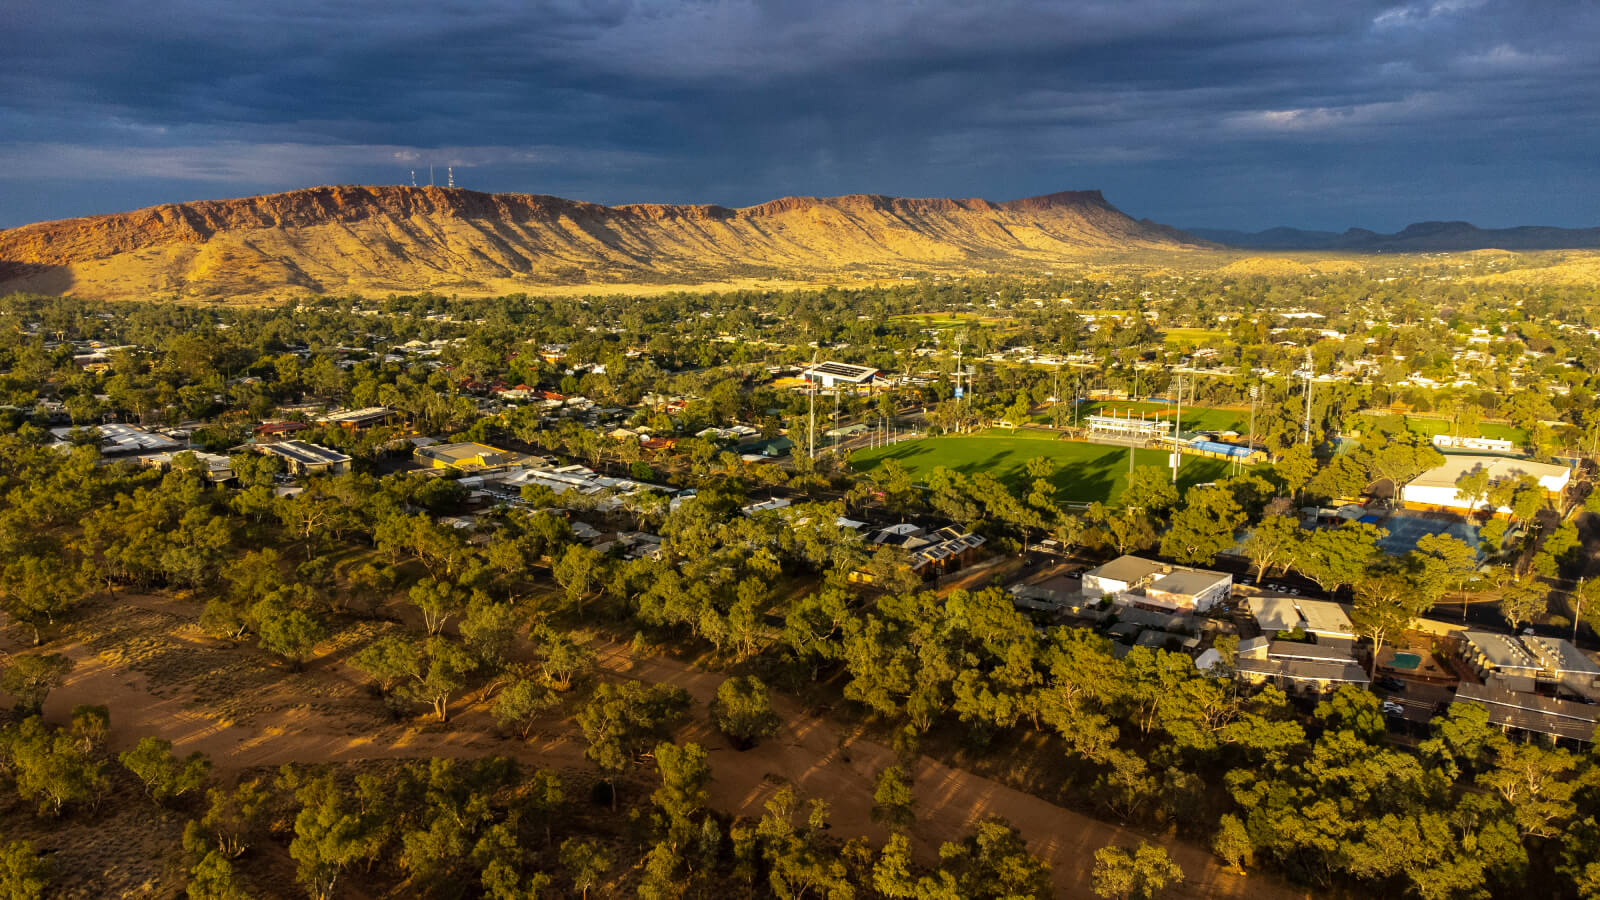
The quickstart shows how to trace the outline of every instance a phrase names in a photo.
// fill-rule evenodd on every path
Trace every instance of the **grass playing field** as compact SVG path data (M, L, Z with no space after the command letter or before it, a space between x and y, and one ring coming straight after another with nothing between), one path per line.
M1507 424L1489 423L1480 423L1472 427L1460 429L1458 433L1467 436L1475 436L1499 440L1510 440L1519 445L1525 444L1529 439L1526 431ZM1450 430L1449 420L1419 416L1406 416L1406 424L1412 431L1429 437L1439 434L1447 434Z
M1226 337L1227 333L1219 330L1199 328L1168 328L1160 330L1164 343L1169 347L1180 347L1186 345L1197 346L1220 340Z
M919 480L941 465L969 475L985 471L1015 490L1027 483L1026 460L1042 456L1056 460L1059 468L1054 478L1059 502L1114 501L1125 489L1128 466L1128 449L1107 445L1062 441L1051 433L1025 430L1011 431L998 429L972 435L934 437L898 443L888 447L861 450L851 456L851 465L860 470L872 470L885 459L896 459ZM1185 455L1180 466L1180 488L1225 477L1230 465L1225 461ZM1167 467L1166 454L1157 450L1135 450L1135 465Z

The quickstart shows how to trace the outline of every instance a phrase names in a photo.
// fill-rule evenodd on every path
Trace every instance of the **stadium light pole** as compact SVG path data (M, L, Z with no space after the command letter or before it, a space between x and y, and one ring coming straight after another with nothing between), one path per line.
M1177 384L1177 410L1174 425L1172 457L1171 461L1172 475L1172 482L1175 487L1177 483L1181 456L1179 448L1179 443L1181 439L1181 422L1183 391L1183 381L1180 373Z
M1251 400L1249 443L1250 450L1253 454L1255 439L1255 420L1256 404L1260 391L1259 383L1250 386L1249 393Z

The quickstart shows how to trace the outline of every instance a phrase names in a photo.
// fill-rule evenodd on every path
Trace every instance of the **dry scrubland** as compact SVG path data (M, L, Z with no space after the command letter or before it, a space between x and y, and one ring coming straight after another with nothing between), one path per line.
M171 740L176 754L205 752L220 783L272 774L284 763L331 763L373 772L407 758L504 756L560 775L574 815L588 833L611 831L621 847L620 820L585 801L599 774L583 757L584 741L570 719L553 713L524 741L494 727L483 688L457 700L447 726L393 718L348 661L352 649L399 622L352 621L325 640L302 671L290 671L257 649L207 637L194 623L200 604L183 598L120 594L96 597L41 651L65 654L76 664L66 683L51 693L44 708L47 721L63 725L78 704L107 704L112 714L106 750L113 787L97 807L55 820L39 819L12 793L0 799L7 840L29 839L56 863L55 897L83 898L179 896L188 877L180 859L183 828L195 809L156 806L113 757L148 735ZM774 696L784 724L779 736L739 753L706 721L706 706L724 677L662 653L637 659L626 645L603 639L598 644L602 677L674 684L690 692L695 713L675 737L708 747L712 765L711 806L731 814L755 817L781 784L794 784L802 795L829 799L833 832L840 840L862 834L880 843L889 832L871 816L874 774L897 759L882 735L804 708L791 697ZM924 862L936 862L939 843L958 839L973 822L999 814L1023 831L1033 852L1051 864L1059 897L1090 897L1088 874L1093 852L1109 841L1131 845L1144 837L1023 793L1052 783L1046 745L1018 752L1002 771L974 774L994 767L953 750L922 757L914 771L919 820L913 831L913 849ZM1172 897L1305 897L1261 873L1242 878L1224 869L1208 850L1168 838L1165 843L1188 877ZM284 832L237 863L262 898L300 898ZM405 897L404 887L351 883L340 889L344 897ZM654 788L654 773L639 768L626 782L621 796L638 802ZM627 891L637 872L617 871L598 896ZM7 628L2 642L7 653L27 649L16 629Z

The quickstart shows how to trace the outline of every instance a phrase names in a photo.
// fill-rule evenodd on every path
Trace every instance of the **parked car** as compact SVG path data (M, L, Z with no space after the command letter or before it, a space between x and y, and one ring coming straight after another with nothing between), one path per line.
M1381 689L1396 693L1405 691L1405 683L1399 679L1391 676L1380 676L1374 683Z
M1382 711L1385 716L1404 716L1404 707L1400 704L1391 700L1385 700L1382 704Z

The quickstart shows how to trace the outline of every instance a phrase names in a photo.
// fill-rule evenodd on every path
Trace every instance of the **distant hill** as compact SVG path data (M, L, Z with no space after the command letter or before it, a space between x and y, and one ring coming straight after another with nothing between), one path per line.
M1217 269L1219 275L1233 276L1295 277L1315 274L1317 270L1309 266L1291 259L1279 257L1270 258L1258 257L1248 257L1228 264Z
M171 204L130 212L35 224L0 232L0 291L25 290L103 298L246 298L289 294L434 290L467 293L507 292L536 285L627 283L692 284L753 277L823 277L846 273L883 276L919 269L965 270L1077 261L1114 252L1197 250L1210 245L1173 228L1134 219L1107 203L1099 191L1064 192L1000 203L979 199L905 199L874 195L786 198L739 210L715 206L628 205L612 207L542 195L496 194L432 187L334 186L240 199Z
M1342 233L1279 227L1255 233L1215 229L1195 228L1186 232L1199 238L1235 248L1270 250L1339 250L1357 252L1452 252L1485 249L1522 250L1600 249L1600 228L1571 229L1543 226L1524 226L1501 229L1483 229L1466 222L1424 222L1413 224L1394 234L1384 234L1354 227Z

